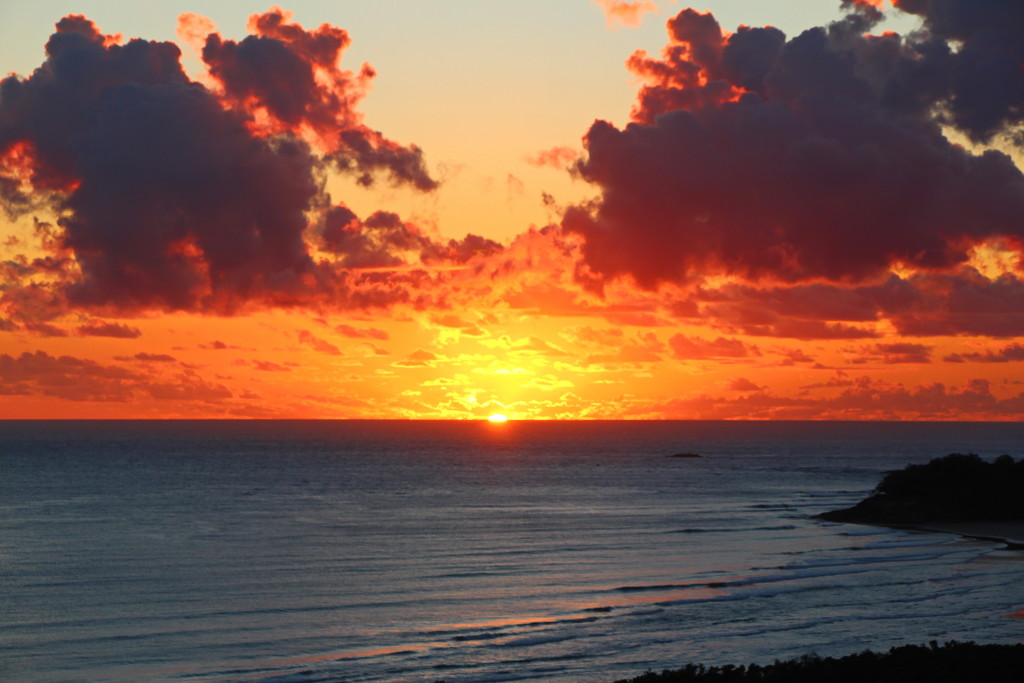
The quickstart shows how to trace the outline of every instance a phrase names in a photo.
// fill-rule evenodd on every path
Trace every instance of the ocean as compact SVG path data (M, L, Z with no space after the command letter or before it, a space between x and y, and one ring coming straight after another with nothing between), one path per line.
M225 421L113 422L0 422L0 681L384 681L388 682L609 681L687 664L765 663L805 654L835 655L929 641L1024 642L1024 581L1024 552L952 535L820 522L814 514L851 505L870 493L884 472L954 452L1024 456L1024 423L544 422Z

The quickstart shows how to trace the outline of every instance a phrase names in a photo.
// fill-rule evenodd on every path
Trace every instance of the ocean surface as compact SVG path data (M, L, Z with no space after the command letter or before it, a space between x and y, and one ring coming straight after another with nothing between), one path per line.
M823 656L952 639L991 643L1024 643L1024 619L1009 617L1024 609L1024 552L956 536L819 522L814 514L853 504L871 491L884 471L955 452L1024 456L1024 424L930 423L543 422L180 422L0 422L0 681L448 681L608 681L689 663L763 663L813 652Z

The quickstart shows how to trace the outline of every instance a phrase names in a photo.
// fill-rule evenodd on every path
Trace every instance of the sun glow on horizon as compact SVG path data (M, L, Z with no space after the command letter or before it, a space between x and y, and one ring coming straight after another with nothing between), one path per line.
M486 419L490 422L495 423L503 423L508 421L508 417L503 414L492 414Z

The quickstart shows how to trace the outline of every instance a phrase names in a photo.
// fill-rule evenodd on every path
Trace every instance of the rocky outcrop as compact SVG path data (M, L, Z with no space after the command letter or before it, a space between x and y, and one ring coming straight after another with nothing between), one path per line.
M887 473L872 495L851 508L823 513L818 517L830 521L890 525L918 525L933 522L991 521L1024 520L1024 459L1015 462L1011 456L1004 455L990 463L973 454L951 454L934 460L925 465L912 465L900 470Z

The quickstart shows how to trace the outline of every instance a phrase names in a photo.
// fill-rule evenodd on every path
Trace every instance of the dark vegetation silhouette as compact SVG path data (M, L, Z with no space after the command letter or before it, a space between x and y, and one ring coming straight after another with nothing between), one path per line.
M974 454L952 454L933 460L925 465L913 465L886 474L872 495L851 508L822 513L819 518L831 521L891 525L943 522L1024 520L1024 458L1016 462L1010 455L1002 455L990 464Z
M905 683L909 681L927 681L931 683L993 683L1020 680L1024 669L1024 645L981 645L970 642L950 641L940 646L935 640L927 646L911 645L895 647L884 653L867 651L838 658L810 655L766 665L710 666L690 664L680 669L646 673L634 678L621 680L616 683L741 683L757 681L763 683Z

